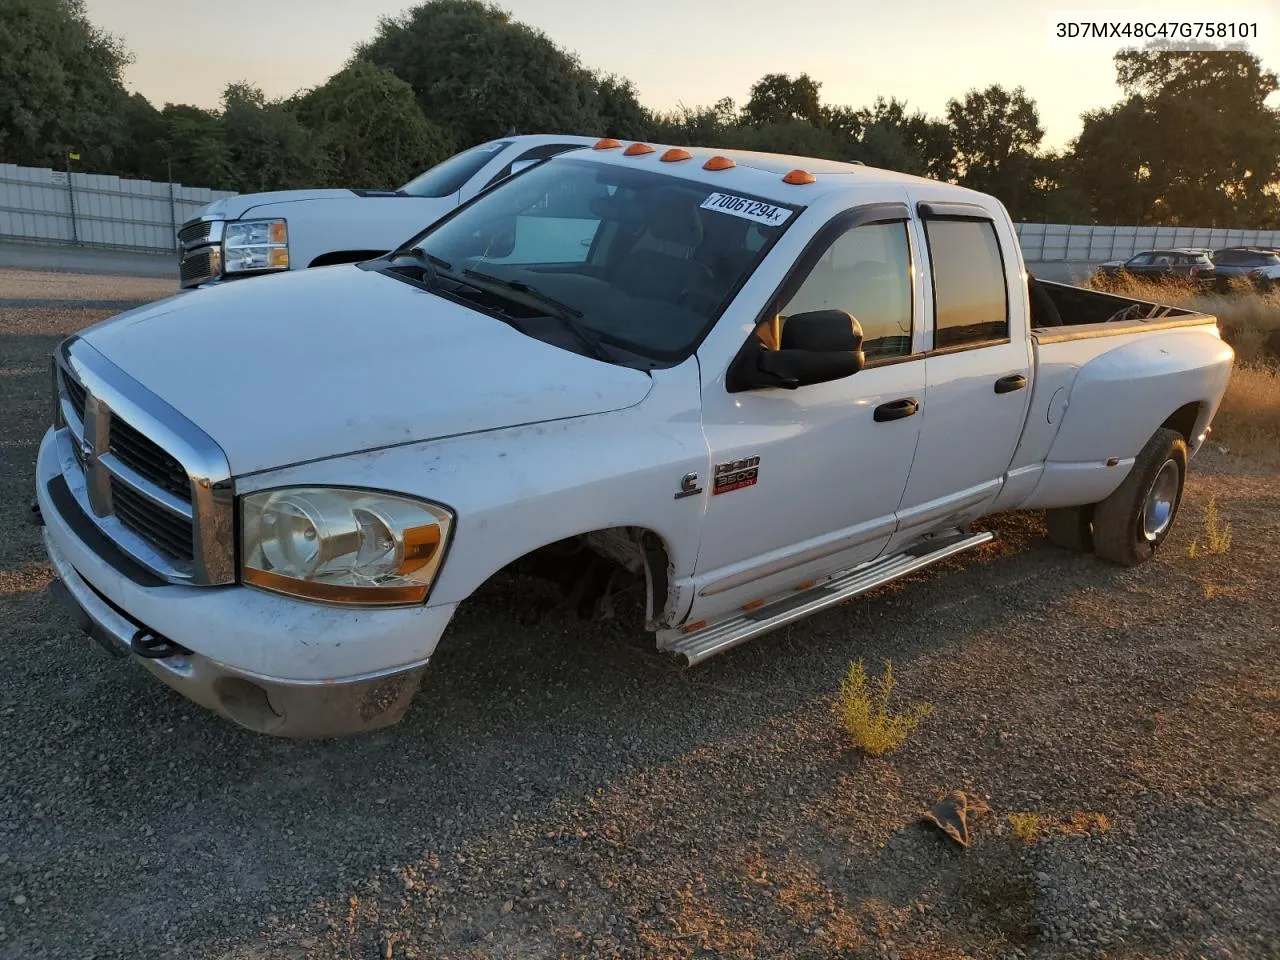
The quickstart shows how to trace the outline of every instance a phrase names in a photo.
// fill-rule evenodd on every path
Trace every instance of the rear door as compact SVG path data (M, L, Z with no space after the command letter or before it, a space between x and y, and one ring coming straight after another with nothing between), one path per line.
M1032 360L1027 328L1026 290L1015 236L1005 217L997 221L984 207L963 203L919 203L921 241L929 263L926 310L932 317L932 342L925 358L926 394L922 409L920 441L899 511L899 527L890 551L926 529L945 523L960 523L981 514L999 492L1023 428L1029 399Z

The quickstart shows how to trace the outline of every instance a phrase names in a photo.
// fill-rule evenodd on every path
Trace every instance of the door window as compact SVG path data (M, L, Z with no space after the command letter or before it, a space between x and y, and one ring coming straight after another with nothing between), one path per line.
M859 322L864 335L864 350L868 363L908 355L912 352L912 306L911 257L905 221L858 225L839 235L821 256L794 296L781 310L782 323L787 316L805 312L833 309L845 310Z
M933 282L935 317L934 349L973 346L1009 339L1008 294L1001 252L993 223L989 220L949 219L925 220Z

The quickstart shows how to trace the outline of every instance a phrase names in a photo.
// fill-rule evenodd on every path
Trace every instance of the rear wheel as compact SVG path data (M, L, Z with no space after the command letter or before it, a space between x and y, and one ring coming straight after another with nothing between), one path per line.
M1090 552L1093 548L1093 535L1092 531L1093 505L1048 509L1045 517L1049 540L1060 548L1078 552Z
M1186 440L1174 430L1160 429L1153 435L1136 459L1130 474L1113 494L1096 505L1093 521L1094 552L1104 559L1121 565L1132 566L1149 559L1169 533L1177 513L1183 492L1188 460Z

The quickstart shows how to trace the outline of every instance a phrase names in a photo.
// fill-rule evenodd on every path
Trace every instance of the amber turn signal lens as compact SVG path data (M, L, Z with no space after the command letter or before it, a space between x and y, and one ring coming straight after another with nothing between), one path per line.
M783 182L790 184L797 185L811 184L816 182L816 177L812 174L806 171L799 169L794 169L783 177Z

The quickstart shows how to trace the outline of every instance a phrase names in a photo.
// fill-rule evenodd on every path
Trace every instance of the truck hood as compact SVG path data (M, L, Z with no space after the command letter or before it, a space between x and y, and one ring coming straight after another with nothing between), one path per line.
M218 199L206 206L202 211L202 215L220 215L229 220L239 219L252 209L260 206L301 201L326 200L350 200L361 195L347 189L306 189L245 194Z
M651 389L652 379L642 371L601 362L526 336L505 323L385 275L345 265L256 278L180 295L120 315L85 331L80 338L207 433L223 448L236 475L386 446L607 412L638 404Z

